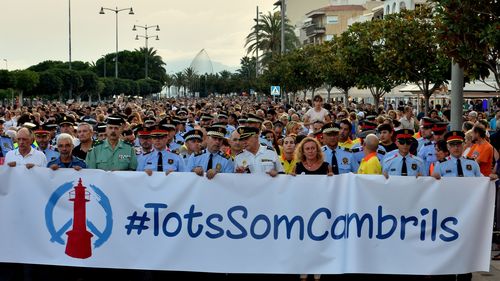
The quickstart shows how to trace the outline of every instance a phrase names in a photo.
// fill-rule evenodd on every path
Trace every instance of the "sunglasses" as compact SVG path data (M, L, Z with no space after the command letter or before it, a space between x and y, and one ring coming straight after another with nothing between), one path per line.
M404 145L411 145L413 141L412 139L399 139L397 140L399 144Z

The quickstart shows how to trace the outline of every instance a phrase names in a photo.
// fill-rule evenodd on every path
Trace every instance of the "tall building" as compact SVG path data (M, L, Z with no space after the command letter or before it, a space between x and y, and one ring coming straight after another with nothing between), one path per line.
M392 14L394 13L398 13L404 9L413 10L420 5L424 4L428 1L424 0L385 0L383 6L384 4L384 9L383 11L384 15Z
M348 28L348 19L359 16L364 14L366 9L361 5L330 5L325 7L311 11L305 15L309 18L304 24L302 28L305 33L305 40L302 41L303 44L319 44L332 39L334 35L339 35Z

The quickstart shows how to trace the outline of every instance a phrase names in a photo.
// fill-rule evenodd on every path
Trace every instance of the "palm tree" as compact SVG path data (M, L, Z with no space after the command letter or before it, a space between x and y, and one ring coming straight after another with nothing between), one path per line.
M255 52L257 48L262 52L262 56L259 56L260 64L264 67L266 67L273 57L281 53L281 16L279 12L274 13L268 12L268 14L262 16L256 24L252 27L252 31L246 38L245 46L247 49L247 54ZM294 31L294 27L289 24L289 20L286 18L285 25L285 53L298 47L300 43Z
M137 52L143 53L147 57L148 63L148 77L153 79L155 80L162 81L164 77L165 71L164 66L166 66L166 64L163 60L161 56L157 54L157 50L151 47L146 49L145 47L143 47L134 50Z
M193 84L196 82L198 75L194 69L195 68L189 67L185 69L183 73L185 78L185 81L188 87L190 92L192 92L194 88L195 85Z
M180 88L184 86L185 84L185 77L183 73L181 72L176 72L178 73L174 74L174 83L173 83L177 88L177 92L179 96L180 94ZM185 86L184 88L184 96L185 94Z

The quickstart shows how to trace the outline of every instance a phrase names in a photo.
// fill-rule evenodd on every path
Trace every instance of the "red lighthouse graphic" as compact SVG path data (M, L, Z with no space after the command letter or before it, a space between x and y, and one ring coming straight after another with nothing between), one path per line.
M70 198L69 200L74 202L73 229L67 232L68 238L65 253L69 256L84 259L89 257L92 255L91 250L91 237L93 236L86 228L86 208L85 206L86 202L90 201L90 193L86 191L86 187L82 185L82 181L80 177L78 185L70 193Z

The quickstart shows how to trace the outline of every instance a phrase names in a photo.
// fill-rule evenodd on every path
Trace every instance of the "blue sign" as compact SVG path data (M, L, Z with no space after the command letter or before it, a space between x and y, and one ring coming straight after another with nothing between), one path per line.
M271 95L274 96L280 96L280 86L271 86Z

